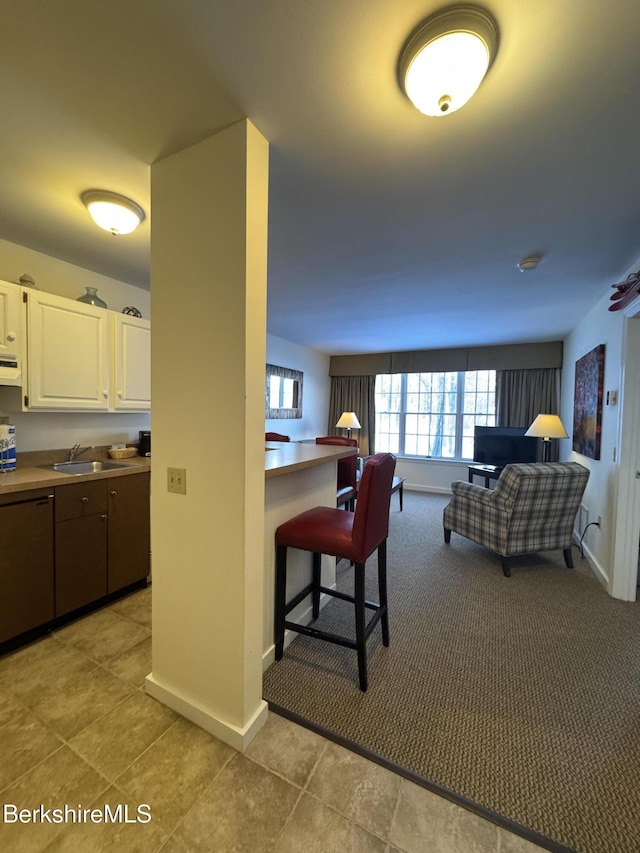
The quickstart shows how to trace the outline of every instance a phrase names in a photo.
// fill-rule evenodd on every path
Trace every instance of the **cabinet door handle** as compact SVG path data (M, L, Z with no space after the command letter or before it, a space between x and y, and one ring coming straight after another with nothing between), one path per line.
M112 496L116 496L117 495L117 491L115 490L111 490L110 493Z
M88 502L89 498L85 496L84 496L82 497L81 498L81 502L86 503Z
M13 342L16 338L16 334L12 332L8 332L6 336L6 338L8 341Z
M123 397L123 393L122 391L118 391L118 397L121 398Z
M101 514L100 518L103 520L105 520L107 519L107 515L105 514Z

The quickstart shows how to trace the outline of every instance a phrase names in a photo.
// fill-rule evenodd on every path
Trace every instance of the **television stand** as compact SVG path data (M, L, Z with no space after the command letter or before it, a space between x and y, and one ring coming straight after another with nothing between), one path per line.
M484 479L484 484L485 488L490 488L490 480L497 480L505 466L484 465L480 464L473 464L468 467L468 482L473 483L474 476L482 476Z

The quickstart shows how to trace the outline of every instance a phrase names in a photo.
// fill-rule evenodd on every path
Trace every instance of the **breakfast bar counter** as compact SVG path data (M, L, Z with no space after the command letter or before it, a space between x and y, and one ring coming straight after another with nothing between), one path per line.
M317 506L336 507L337 460L357 453L357 448L350 447L291 442L266 443L265 458L264 573L263 654L263 670L274 661L274 596L275 574L275 532L278 526L298 514ZM311 554L289 548L287 575L287 600L291 598L309 582L311 567ZM321 573L323 586L335 587L335 558L323 554ZM305 599L290 614L291 620L307 623L311 620L310 599ZM286 632L285 645L297 635ZM321 602L321 608L328 597L323 596Z
M331 462L335 462L339 459L356 454L358 449L351 447L292 442L267 442L265 446L265 478L291 473Z

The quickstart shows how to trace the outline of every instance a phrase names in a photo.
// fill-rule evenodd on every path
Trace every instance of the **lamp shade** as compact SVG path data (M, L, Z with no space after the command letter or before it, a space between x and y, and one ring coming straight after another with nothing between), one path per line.
M478 88L493 60L497 49L498 35L497 25L491 16L481 8L467 6L458 6L445 9L428 18L414 30L405 45L399 58L398 73L400 85L409 99L421 113L431 116L444 116L456 111L470 99Z
M145 217L143 209L132 200L118 194L107 191L97 190L90 190L82 194L82 199L95 223L101 228L115 235L127 234L133 232Z
M360 429L361 427L356 415L355 412L343 412L339 420L336 425L337 428L354 429Z
M526 432L525 436L544 438L542 439L559 438L569 438L568 434L559 416L551 414L539 414Z

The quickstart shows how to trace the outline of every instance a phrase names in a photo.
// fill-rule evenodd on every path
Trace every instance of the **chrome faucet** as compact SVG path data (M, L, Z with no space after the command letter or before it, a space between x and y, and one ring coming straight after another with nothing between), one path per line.
M72 461L89 450L94 449L95 446L89 446L81 448L79 444L75 444L69 451L69 461Z

